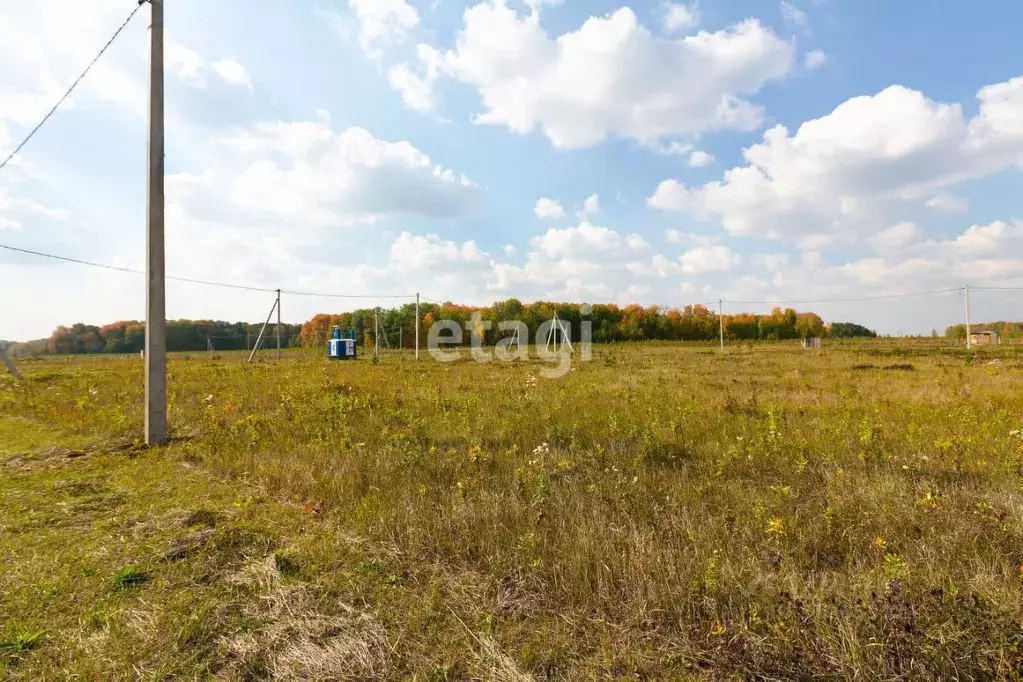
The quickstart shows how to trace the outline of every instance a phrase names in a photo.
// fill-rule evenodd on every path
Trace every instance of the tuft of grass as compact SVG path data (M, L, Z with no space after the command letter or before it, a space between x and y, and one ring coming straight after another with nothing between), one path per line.
M146 572L134 566L126 566L114 576L113 582L116 588L120 590L128 590L136 588L149 580L149 574Z
M0 640L0 653L11 655L21 654L36 648L45 633L43 630L17 629L4 640Z

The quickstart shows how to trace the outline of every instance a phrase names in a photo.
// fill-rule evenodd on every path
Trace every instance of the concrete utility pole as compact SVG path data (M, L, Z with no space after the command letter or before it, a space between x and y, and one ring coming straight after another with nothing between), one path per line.
M378 358L379 354L379 329L378 314L379 308L374 309L374 358Z
M966 325L966 341L968 350L972 348L971 330L970 311L970 289L969 285L966 285L965 290L965 303Z
M723 301L719 298L719 325L720 347L723 352L724 349L724 342L723 319Z
M419 360L419 345L420 309L420 294L416 293L416 304L415 315L416 319L415 340L415 358Z
M147 192L147 309L145 343L145 441L147 445L158 445L167 443L166 330L164 215L164 71L163 0L149 0L151 11L150 48L150 72Z
M281 304L280 300L281 294L281 290L277 288L277 298L276 302L277 314L277 324L276 328L277 344L277 359L279 363L281 359Z

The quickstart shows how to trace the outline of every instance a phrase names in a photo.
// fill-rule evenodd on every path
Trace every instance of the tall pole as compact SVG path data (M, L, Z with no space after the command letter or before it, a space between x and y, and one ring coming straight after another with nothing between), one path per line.
M719 327L720 347L723 352L724 349L724 341L723 318L723 301L719 298Z
M378 313L379 309L377 307L374 311L374 343L375 347L374 354L374 358L377 358L379 355L379 334Z
M966 340L968 349L972 348L972 346L970 312L970 289L969 285L966 285L965 290L965 302L966 324Z
M158 445L167 443L166 330L164 215L164 73L163 0L150 0L151 13L149 95L147 169L147 309L145 341L145 441L147 445Z
M420 294L416 293L416 304L415 315L416 319L415 340L415 358L419 360L419 347L420 307Z
M277 297L276 301L277 317L276 335L277 339L277 359L279 363L281 359L281 300L280 301L281 294L281 290L277 288Z

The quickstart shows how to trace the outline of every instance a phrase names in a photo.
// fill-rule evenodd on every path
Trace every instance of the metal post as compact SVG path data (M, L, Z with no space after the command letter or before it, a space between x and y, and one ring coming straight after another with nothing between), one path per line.
M277 343L277 359L279 363L281 359L281 338L280 334L281 330L281 290L277 289L276 293L277 293L276 305L277 311L277 325L276 329Z
M420 294L416 293L416 306L415 315L416 319L415 340L415 358L419 360L419 338L420 316Z
M965 302L966 324L966 340L968 349L972 348L971 330L970 311L970 289L969 285L966 285L965 290Z
M147 309L145 343L145 441L147 445L166 444L167 438L165 255L164 242L164 83L163 0L151 0L150 54L147 171Z
M724 349L724 342L723 319L723 301L719 298L719 325L720 347L723 352Z

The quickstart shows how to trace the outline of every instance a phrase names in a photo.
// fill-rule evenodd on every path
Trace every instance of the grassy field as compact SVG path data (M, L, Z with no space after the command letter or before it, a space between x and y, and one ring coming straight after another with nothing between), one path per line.
M295 352L247 366L242 355L176 357L169 364L171 446L147 451L135 442L142 429L142 365L137 357L50 358L22 362L23 381L0 377L0 679L432 680L693 679L1019 679L1023 671L1023 348L960 349L880 342L807 351L785 344L716 349L655 343L598 347L561 380L542 377L543 362L416 362L407 353L332 365L317 354Z

